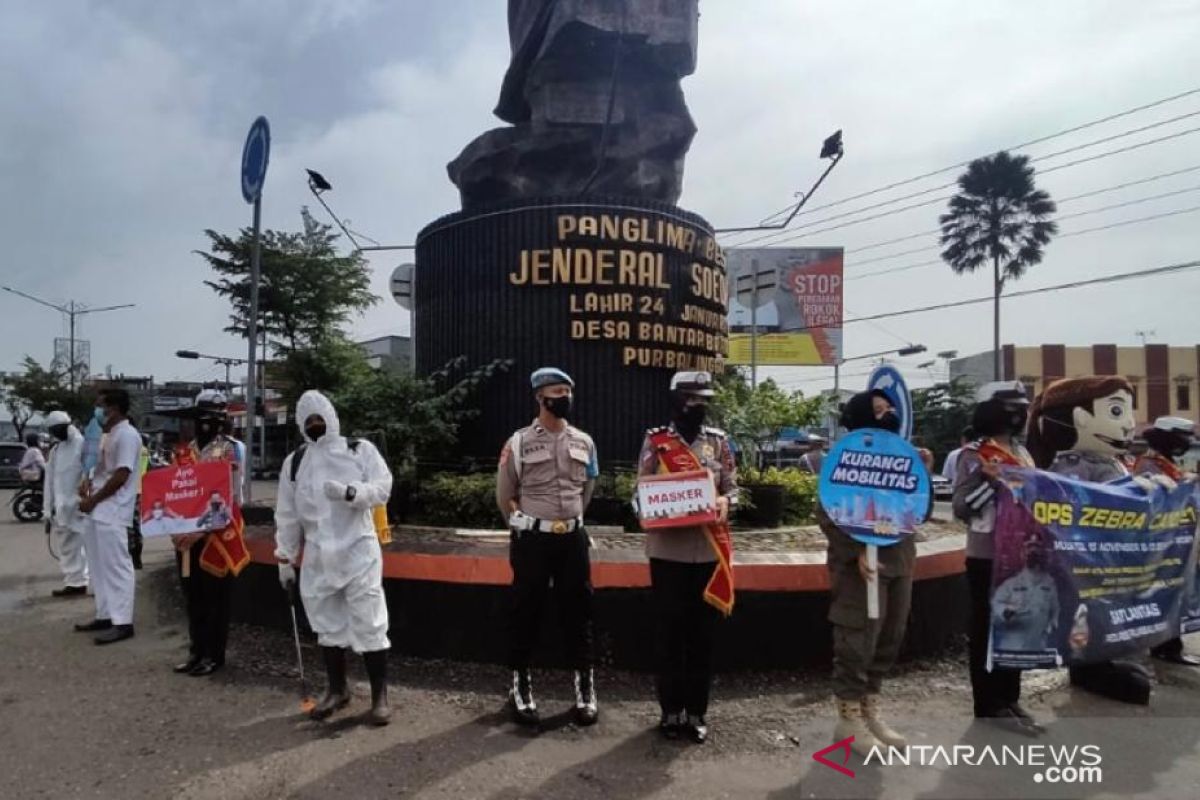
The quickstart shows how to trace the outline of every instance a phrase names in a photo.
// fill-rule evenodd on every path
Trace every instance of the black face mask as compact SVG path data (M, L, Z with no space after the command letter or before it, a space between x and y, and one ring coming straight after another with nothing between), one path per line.
M708 409L706 405L699 404L684 407L679 413L679 422L688 429L696 431L703 425L706 419Z
M893 411L889 410L880 417L876 417L874 427L890 432L898 434L901 429L901 424L899 416Z
M568 417L572 408L572 397L567 395L556 397L542 397L542 404L544 408L557 418L562 419Z
M197 439L202 443L207 443L216 437L217 427L215 423L206 420L200 421L197 425Z
M320 440L325 435L327 430L325 424L318 424L305 427L305 434L311 441L316 442Z
M57 425L50 427L49 431L54 438L60 441L66 441L68 434L68 425Z

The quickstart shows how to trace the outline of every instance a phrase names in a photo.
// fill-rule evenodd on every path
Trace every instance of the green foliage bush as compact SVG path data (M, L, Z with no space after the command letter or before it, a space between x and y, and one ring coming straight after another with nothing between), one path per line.
M817 502L817 476L795 468L770 467L765 470L746 468L739 472L740 481L744 486L755 484L775 484L784 486L783 522L786 525L804 525L813 523L815 507Z
M495 501L496 474L488 472L468 474L437 473L425 479L417 491L417 498L420 511L417 516L419 520L433 525L454 527L496 529L505 527Z

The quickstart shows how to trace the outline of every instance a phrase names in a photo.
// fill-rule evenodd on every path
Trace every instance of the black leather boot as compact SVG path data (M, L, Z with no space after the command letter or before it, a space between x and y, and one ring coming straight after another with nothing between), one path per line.
M596 724L598 717L598 706L595 689L593 669L575 671L575 693L576 697L574 711L576 724L584 727Z
M325 693L309 715L313 720L322 720L348 705L350 699L346 679L346 664L345 651L341 648L321 647L322 654L326 669L328 685Z
M532 689L532 681L530 672L527 668L512 671L512 686L510 690L509 697L514 718L517 723L530 726L537 726L540 719Z
M388 701L387 690L387 650L380 650L364 653L363 656L371 687L372 706L368 716L368 721L375 726L384 726L390 723L391 711Z

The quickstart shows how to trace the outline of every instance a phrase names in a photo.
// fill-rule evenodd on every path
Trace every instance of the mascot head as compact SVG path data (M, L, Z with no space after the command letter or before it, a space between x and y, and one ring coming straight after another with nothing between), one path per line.
M1050 384L1035 400L1030 412L1027 436L1027 446L1038 467L1047 468L1059 451L1076 450L1114 456L1128 450L1136 424L1133 411L1133 389L1127 380L1119 376L1086 376L1059 380Z

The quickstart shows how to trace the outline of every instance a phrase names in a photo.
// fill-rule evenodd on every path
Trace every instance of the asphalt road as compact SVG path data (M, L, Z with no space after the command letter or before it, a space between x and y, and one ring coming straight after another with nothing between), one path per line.
M379 731L359 724L367 704L361 666L353 665L358 697L348 712L323 725L301 717L290 636L276 631L234 628L228 670L208 680L176 676L168 668L185 651L185 629L168 550L161 541L148 544L146 570L138 574L137 638L102 649L70 626L91 616L90 599L51 600L58 579L39 525L15 525L0 505L0 792L3 798L486 798L490 800L525 798L859 798L1192 798L1200 794L1200 676L1186 671L1164 672L1150 708L1130 708L1073 692L1057 672L1027 677L1028 705L1052 727L1038 743L1068 750L1020 751L1030 741L971 722L964 666L957 657L906 665L890 683L887 704L893 720L925 754L926 766L848 764L853 778L814 761L811 754L831 743L832 716L828 677L822 673L721 676L712 709L713 739L704 747L661 741L650 731L656 719L649 676L600 672L602 720L593 730L579 730L557 717L539 736L513 728L502 711L505 674L498 667L392 659L395 723ZM1101 772L1087 784L1052 783L1046 768L1081 745L1097 746ZM548 714L565 711L569 703L567 674L538 673L539 700ZM962 763L965 753L983 753L988 745L1010 761L1006 766ZM316 652L305 645L307 669L317 671ZM781 620L780 635L804 635Z

